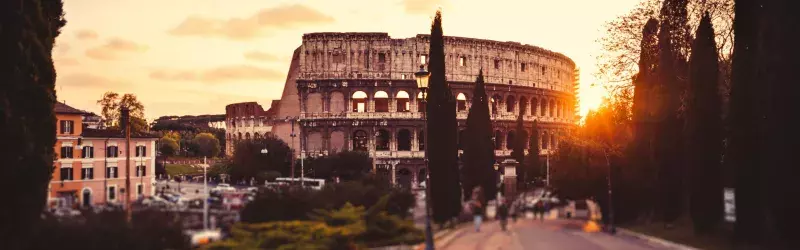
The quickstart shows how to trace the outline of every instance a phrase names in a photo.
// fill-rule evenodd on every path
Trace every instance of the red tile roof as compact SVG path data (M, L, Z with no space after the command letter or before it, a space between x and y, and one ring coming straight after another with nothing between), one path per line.
M57 114L89 114L89 112L88 112L74 108L65 104L65 103L60 102L56 102L54 106L54 112Z
M94 129L84 128L81 137L94 138L124 138L123 132L119 129ZM145 132L131 132L131 138L160 138L155 134Z

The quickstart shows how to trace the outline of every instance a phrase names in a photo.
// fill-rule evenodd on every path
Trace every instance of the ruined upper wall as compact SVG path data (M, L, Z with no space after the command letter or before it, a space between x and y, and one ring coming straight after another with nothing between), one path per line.
M311 33L303 35L300 57L300 70L297 80L332 79L413 79L413 73L419 70L419 65L427 62L429 46L429 35L418 35L411 38L393 39L386 33ZM486 81L490 83L507 84L543 88L573 93L575 81L575 63L565 55L530 45L525 45L515 42L502 42L480 39L457 37L445 37L445 48L447 76L448 81L475 82L479 69L483 68Z

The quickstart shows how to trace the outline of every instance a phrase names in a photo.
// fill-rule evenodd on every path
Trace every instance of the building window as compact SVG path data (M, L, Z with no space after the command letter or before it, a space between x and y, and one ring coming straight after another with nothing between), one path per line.
M411 149L411 142L412 140L410 131L406 129L401 129L398 133L397 137L398 145L398 151L410 151Z
M375 93L374 98L375 108L375 112L388 112L389 110L389 105L388 94L383 91L379 91Z
M384 130L379 130L376 134L376 150L383 151L389 150L390 146L390 135L388 131Z
M136 177L146 176L146 166L142 165L138 165L140 166L136 166Z
M386 54L384 53L379 53L378 56L378 62L381 63L385 63L386 61Z
M62 159L69 159L73 158L73 147L71 146L62 146L61 149L61 154L60 154Z
M546 69L545 65L544 67L543 65L541 68L541 74L544 75L545 75Z
M520 67L521 71L521 72L525 72L526 70L526 63L521 63Z
M409 94L405 91L399 91L396 96L396 111L399 112L409 112L410 110L410 98Z
M143 194L143 185L141 184L137 184L137 194L140 198Z
M352 96L352 104L353 102L352 112L366 112L366 100L367 96L365 92L361 91L356 91Z
M460 56L459 59L459 66L466 66L467 61L465 60L467 60L465 56Z
M65 167L62 166L61 170L60 168L60 180L62 181L69 180L73 180L73 170L71 166L69 167Z
M514 113L515 106L516 104L514 96L509 96L507 97L506 106L506 112L510 113Z
M106 149L106 157L109 158L114 158L118 157L118 152L119 154L118 147L119 146L107 146Z
M359 130L353 133L353 150L356 151L367 151L368 149L367 144L368 146L368 139L367 134L364 130Z
M515 137L515 131L509 131L507 135L506 142L506 149L510 149L509 150L513 149Z
M459 93L457 96L457 111L466 111L467 109L467 105L466 97L464 93Z
M112 167L107 167L106 170L106 178L110 179L114 178L118 178L118 167L114 166Z
M365 56L365 61L364 59L365 64L365 68L368 69L370 68L370 64L369 63L370 59L370 55L369 51L365 51L364 58Z
M499 59L495 59L494 62L494 67L495 69L499 69L500 67L500 61Z
M82 180L91 180L94 178L93 175L93 168L82 168L81 171Z
M68 120L62 120L58 123L60 123L60 126L61 134L74 134L74 121Z
M420 62L418 63L425 65L423 64L427 64L427 55L423 54L421 55L420 56Z
M82 158L93 158L94 156L93 151L94 153L93 146L84 146L82 149Z
M502 139L502 133L498 130L496 130L495 133L495 135L493 139L495 145L494 146L495 150L499 150L501 149Z
M117 200L116 199L116 187L114 186L109 186L108 189L108 200L111 201Z

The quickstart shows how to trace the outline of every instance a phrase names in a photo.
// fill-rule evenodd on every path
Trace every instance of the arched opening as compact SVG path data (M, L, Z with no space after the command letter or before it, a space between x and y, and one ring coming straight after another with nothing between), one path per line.
M417 179L418 183L422 183L422 182L426 181L427 177L427 173L425 168L421 168L418 172L418 174Z
M367 95L365 92L361 91L356 91L352 96L352 112L366 112L366 103Z
M457 102L457 111L466 111L467 109L467 102L466 95L463 93L459 93L457 96L456 100Z
M532 97L530 105L531 107L530 114L534 116L538 115L537 114L538 109L539 110L538 106L539 104L537 99Z
M240 132L238 132L238 139L241 140L242 138L242 133Z
M358 130L354 132L353 137L353 150L356 151L368 151L368 136L366 132L362 130Z
M409 98L410 98L409 94L405 91L399 91L396 96L396 111L399 112L409 112L410 110L410 103Z
M557 141L557 136L554 132L550 137L550 144L553 150L557 149L558 146Z
M498 113L497 108L498 110L499 103L502 98L498 95L493 95L490 101L492 115L496 115Z
M540 102L540 116L545 116L546 114L547 104L547 100L543 99Z
M421 92L419 92L417 96L418 112L426 112L426 102L422 101L424 100L423 93Z
M388 131L381 129L376 134L376 142L375 147L376 145L376 150L380 151L384 151L389 150L390 140L390 135Z
M425 150L425 134L424 130L420 130L418 136L418 142L420 152Z
M346 110L346 106L344 98L344 95L340 92L331 92L330 97L330 105L329 110L331 113L338 114L344 113Z
M549 105L549 116L553 117L554 115L555 106L555 102L552 100L550 100Z
M508 96L506 102L506 112L511 113L513 114L516 103L514 96Z
M494 139L494 141L493 139L495 145L494 146L495 150L501 150L502 148L501 149L503 139L501 131L497 130L495 132Z
M528 115L528 99L523 96L524 97L520 97L519 105L520 113L523 115Z
M466 144L466 137L465 130L460 130L458 133L458 149L463 150Z
M322 150L323 148L323 143L322 134L319 132L312 132L310 133L309 133L306 139L306 143L305 148L304 150L311 151L315 151Z
M261 135L257 132L255 132L254 135L254 139L259 140L257 139L261 139Z
M400 168L397 172L397 178L396 183L402 188L409 188L411 187L412 179L412 174L410 170L406 168Z
M506 138L506 149L510 149L509 150L513 149L515 136L515 131L509 131Z
M306 103L305 104L305 111L309 113L322 113L323 111L322 96L320 93L310 93L312 94L308 94Z
M248 140L252 139L251 138L250 134L248 131L245 135L245 139Z
M542 137L541 141L542 141L541 145L542 149L548 149L549 141L549 139L547 131L543 131L542 133Z
M410 151L411 149L411 140L412 140L410 131L406 129L401 129L398 133L397 137L398 145L398 151Z
M389 103L388 94L384 91L377 91L374 96L375 110L375 112L389 112Z
M331 153L336 152L340 152L344 150L345 150L345 138L344 132L340 131L334 131L330 136L330 147Z
M82 205L83 207L87 207L91 206L92 196L91 191L88 189L83 189L82 194Z

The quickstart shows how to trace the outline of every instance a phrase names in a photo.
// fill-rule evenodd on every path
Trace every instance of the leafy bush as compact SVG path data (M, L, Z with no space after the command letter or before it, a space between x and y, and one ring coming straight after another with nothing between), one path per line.
M259 192L253 201L247 204L241 213L241 222L252 223L270 222L277 221L304 220L308 219L308 214L315 208L314 201L315 195L310 191L302 189L290 188L284 188L277 190L273 190L265 189Z

